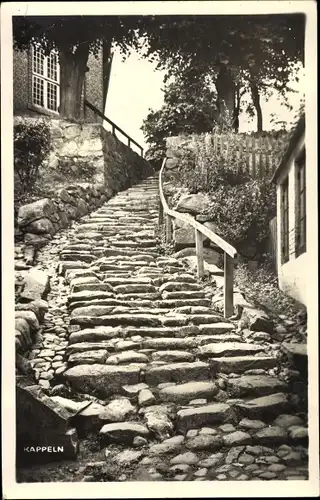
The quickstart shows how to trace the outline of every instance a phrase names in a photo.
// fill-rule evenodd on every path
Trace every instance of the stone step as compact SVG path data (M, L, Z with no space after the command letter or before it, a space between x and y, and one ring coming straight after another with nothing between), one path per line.
M145 374L145 382L150 386L154 386L166 382L185 382L197 380L202 380L210 378L210 366L202 361L197 361L192 363L172 363L159 366L147 367Z
M69 344L72 344L86 342L93 342L91 343L99 342L104 340L108 340L122 336L122 328L120 327L115 328L111 327L98 327L96 328L86 328L70 334L69 339Z
M251 419L255 419L274 418L280 414L284 414L288 412L292 409L292 405L288 394L280 392L242 402L235 405L236 408L242 418L246 417Z
M110 315L93 316L89 315L77 316L70 318L70 324L74 324L90 326L90 325L97 326L162 326L162 322L159 317L149 314L128 314L114 315L110 314Z
M140 382L140 376L141 366L135 366L133 363L129 366L119 366L95 364L87 364L77 365L66 370L63 375L64 379L68 382L73 389L82 393L90 394L97 393L102 397L108 397L114 394L120 393L122 385L136 384Z
M251 344L243 342L234 342L230 343L226 342L216 343L208 344L199 348L198 353L200 359L215 358L219 357L242 356L250 356L253 354L263 351L265 347L255 344Z
M150 293L154 293L157 291L155 286L150 284L138 283L134 283L136 284L126 284L118 285L114 286L114 290L117 294L130 295L138 293L144 293L142 294Z
M162 350L164 351L160 351L152 352L151 357L152 361L173 362L193 362L195 359L195 355L188 351L178 350ZM142 342L142 346L144 347L144 345Z
M269 356L264 357L260 356L235 356L233 357L223 357L215 359L210 359L210 364L212 368L215 373L219 372L226 373L242 373L247 370L252 369L270 369L276 367L278 363L276 358Z
M70 343L66 348L66 355L68 356L73 353L78 353L93 350L98 351L96 350L101 350L109 352L114 352L114 345L111 341L107 340L97 341L83 341L80 337L80 341L75 343Z
M158 338L146 340L143 341L143 348L147 348L160 350L177 349L189 349L195 347L196 343L195 338L177 338L175 337L171 338Z
M77 308L81 307L102 306L110 307L113 306L126 307L128 304L128 300L120 300L118 296L117 298L105 299L98 299L75 301L69 305L69 310L72 311ZM130 300L130 304L133 308L138 307L144 308L152 307L153 302L149 300Z
M125 329L125 336L135 335L139 335L144 338L144 337L161 338L184 337L197 334L199 331L197 327L191 326L185 326L181 327L143 327L137 328L129 327Z
M211 303L212 302L208 299L203 298L201 299L197 299L189 298L186 300L179 299L173 300L167 300L169 299L164 300L164 299L158 302L157 303L156 307L162 307L166 308L175 309L182 306L186 306L187 305L191 307L194 306L199 306L210 307Z
M205 292L201 291L182 291L172 292L164 291L166 292L162 292L162 295L163 299L167 300L184 299L192 299L205 298L206 296Z
M165 401L171 401L175 403L188 403L192 400L204 398L210 400L218 393L219 389L216 383L208 380L206 381L193 381L182 384L166 387L159 391L159 396L160 400Z
M275 377L264 375L243 375L238 378L230 378L226 380L228 394L233 397L253 397L264 396L279 392L287 392L289 388L287 383Z
M180 410L177 414L177 420L176 424L177 428L180 432L186 433L188 430L222 423L234 421L234 416L232 408L228 404L220 403L214 403L200 407Z

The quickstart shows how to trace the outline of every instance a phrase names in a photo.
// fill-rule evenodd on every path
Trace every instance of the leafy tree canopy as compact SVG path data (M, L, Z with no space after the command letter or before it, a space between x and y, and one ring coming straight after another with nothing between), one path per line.
M197 71L189 67L189 71L185 71L178 76L168 81L164 89L164 103L160 110L156 111L151 110L144 121L142 128L149 146L148 155L149 160L163 161L165 148L165 141L166 137L182 134L190 134L194 133L198 134L211 131L217 120L216 93L210 87L205 79L198 75Z

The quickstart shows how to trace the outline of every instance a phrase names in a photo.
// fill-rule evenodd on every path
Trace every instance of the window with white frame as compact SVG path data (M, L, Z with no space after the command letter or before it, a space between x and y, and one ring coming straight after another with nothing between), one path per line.
M32 48L32 103L49 111L58 112L59 105L60 89L59 85L60 81L60 70L58 60L57 52L53 51L47 56L45 56L43 51L39 46L33 45Z

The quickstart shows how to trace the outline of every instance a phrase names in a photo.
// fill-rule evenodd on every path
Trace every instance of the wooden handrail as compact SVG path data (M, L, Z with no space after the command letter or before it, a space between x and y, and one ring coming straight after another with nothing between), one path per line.
M204 276L203 240L203 236L205 236L216 245L222 249L224 253L224 316L228 317L234 314L233 305L233 270L235 258L237 257L237 250L222 238L212 231L197 221L189 214L181 213L169 208L163 192L162 179L163 172L166 162L166 157L163 161L159 176L159 195L160 199L159 214L159 224L162 225L165 214L166 236L166 241L170 242L173 236L172 225L172 220L177 219L192 226L195 230L196 251L197 261L197 273L199 278Z
M84 103L85 107L86 106L99 116L105 121L112 125L112 133L115 137L115 130L119 131L122 134L128 139L128 146L130 147L131 143L135 144L140 150L142 158L143 156L143 149L141 145L139 144L133 139L125 132L110 119L106 116L101 111L88 101L85 98Z

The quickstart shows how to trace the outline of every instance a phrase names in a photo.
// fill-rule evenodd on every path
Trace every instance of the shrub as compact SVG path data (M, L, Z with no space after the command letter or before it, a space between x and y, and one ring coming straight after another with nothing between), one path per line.
M249 244L254 245L257 251L263 251L263 245L269 234L269 221L276 215L276 194L275 187L266 180L260 180L256 179L236 186L222 186L215 191L214 195L211 196L211 202L208 214L212 220L216 223L220 234L238 248L241 254L241 248Z
M211 202L210 208L206 214L217 226L220 235L234 245L243 256L253 258L264 253L265 243L269 233L269 223L276 213L276 194L274 186L270 184L269 179L254 179L248 171L244 157L240 158L237 150L238 140L234 140L233 134L228 134L227 155L225 150L216 150L211 135L198 136L195 140L196 146L193 151L185 149L180 151L179 182L192 193L204 192L209 194Z
M51 148L51 140L50 129L48 125L44 120L31 121L23 120L14 125L14 172L18 177L21 185L20 187L22 192L30 191L34 185L39 176L39 168L46 158Z
M230 133L230 141L228 144L228 156L223 152L214 150L212 137L208 135L197 136L195 152L188 150L183 151L179 168L179 174L182 184L188 188L193 193L201 192L212 193L222 186L235 186L250 181L251 177L242 158L238 158L236 152L236 147L232 141L232 136Z

